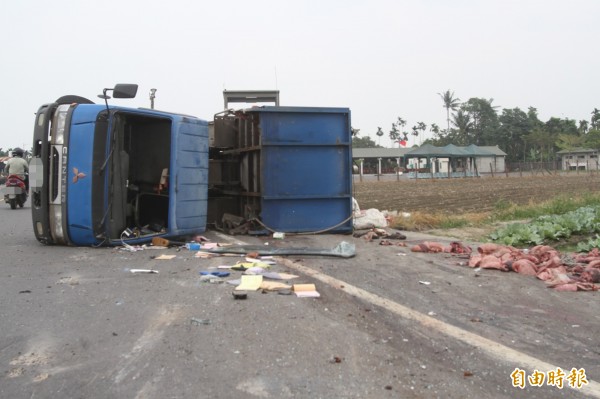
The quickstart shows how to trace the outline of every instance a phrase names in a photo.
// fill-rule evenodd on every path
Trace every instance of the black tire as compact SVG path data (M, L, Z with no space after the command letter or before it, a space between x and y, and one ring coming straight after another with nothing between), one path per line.
M23 208L24 207L24 203L23 202L19 202L18 204L20 208Z
M11 209L16 209L16 204L17 206L16 199L10 199L9 201Z

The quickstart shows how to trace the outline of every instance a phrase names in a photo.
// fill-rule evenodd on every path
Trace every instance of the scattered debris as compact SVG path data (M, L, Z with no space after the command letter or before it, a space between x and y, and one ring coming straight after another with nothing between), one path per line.
M238 300L247 299L247 292L245 291L235 291L235 289L232 293L234 299Z
M273 235L273 239L284 239L285 237L285 233L281 232L274 232Z
M151 242L153 246L160 246L165 247L176 246L180 246L185 245L185 242L178 242L169 240L162 237L153 237Z
M17 292L20 294L29 293L33 292L30 290L24 290Z
M201 245L198 243L192 242L194 243L186 243L185 246L189 251L198 251L201 249Z
M411 249L412 252L439 253L439 252L459 254L470 254L472 251L471 247L456 241L452 242L447 246L437 242L424 241L412 246Z
M387 227L388 221L383 213L377 209L373 208L361 211L358 207L358 203L354 203L354 229L358 230L367 229L374 227Z
M432 283L428 281L419 281L419 284L425 285L429 285Z
M219 271L200 271L199 274L205 276L214 276L222 278L223 277L227 277L231 274L229 272Z
M207 250L207 251L215 253L222 253L247 254L251 252L255 252L261 255L312 255L333 256L347 258L355 256L356 252L354 244L344 241L331 249L308 248L304 247L294 248L290 247L280 248L267 248L260 246L255 246L251 245L245 246L240 246L220 247Z
M163 254L159 256L152 257L152 259L159 260L171 260L175 258L176 256L177 255Z
M389 240L405 240L407 237L399 231L390 232L385 229L381 228L369 228L371 229L355 230L353 237L358 238L362 237L364 239L369 242L378 239L382 239L379 245L393 245L406 246L402 243L395 243Z
M223 278L208 274L210 275L201 275L200 277L200 281L203 282L207 282L213 284L219 284L224 282L225 281Z
M291 286L280 282L268 281L263 280L261 284L260 289L268 291L291 290Z
M191 324L194 325L209 325L211 324L211 320L209 319L201 319L193 317L190 320Z
M343 360L344 359L338 356L333 356L330 361L330 362L335 364L336 363L341 363Z
M150 269L130 269L129 271L134 274L139 273L157 274L160 272L158 270Z
M263 279L263 275L243 275L241 278L241 283L234 289L237 291L257 291L260 287L262 283Z
M292 288L297 297L320 297L320 295L316 290L316 286L313 284L294 284Z

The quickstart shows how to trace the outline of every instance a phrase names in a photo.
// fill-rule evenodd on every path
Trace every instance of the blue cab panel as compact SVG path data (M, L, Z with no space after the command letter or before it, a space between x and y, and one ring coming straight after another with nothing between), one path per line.
M44 184L38 188L38 205L31 208L38 241L51 244L90 245L120 245L124 243L135 244L146 242L157 236L171 238L204 232L206 228L208 178L208 122L194 117L152 110L87 104L74 104L67 107L54 104L40 108L38 115L40 126L34 133L34 152L42 165ZM64 129L54 113L63 110Z

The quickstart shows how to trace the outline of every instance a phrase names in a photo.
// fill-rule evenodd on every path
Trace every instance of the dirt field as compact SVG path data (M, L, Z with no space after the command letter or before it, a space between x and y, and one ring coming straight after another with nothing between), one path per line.
M398 181L354 181L354 195L361 209L376 208L380 210L394 210L402 212L427 211L441 211L447 213L466 213L492 210L499 201L503 200L519 204L526 204L531 201L538 202L567 193L578 194L600 191L600 174L580 174L567 175L548 175L504 177L460 178L454 179L414 180L402 179Z

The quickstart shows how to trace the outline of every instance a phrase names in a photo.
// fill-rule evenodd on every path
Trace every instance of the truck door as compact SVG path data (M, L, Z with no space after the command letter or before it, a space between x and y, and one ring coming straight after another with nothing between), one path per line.
M208 179L208 122L185 117L181 117L174 125L175 134L172 135L172 148L174 152L172 157L169 176L170 196L170 234L181 235L205 231L206 224Z

